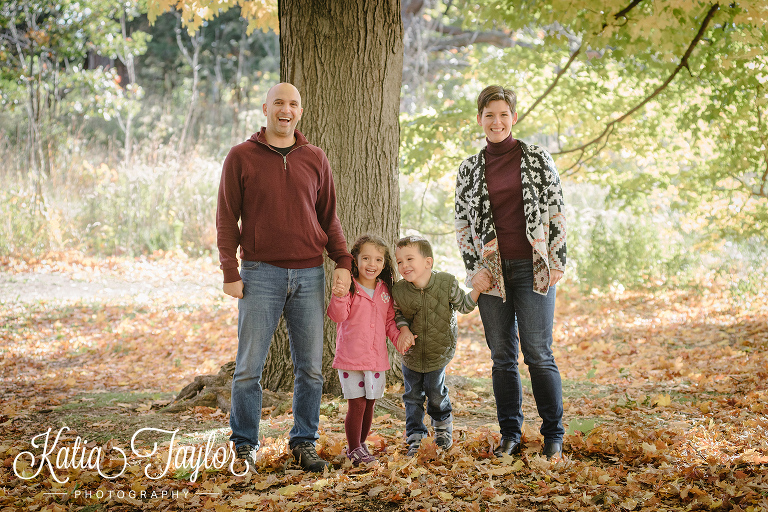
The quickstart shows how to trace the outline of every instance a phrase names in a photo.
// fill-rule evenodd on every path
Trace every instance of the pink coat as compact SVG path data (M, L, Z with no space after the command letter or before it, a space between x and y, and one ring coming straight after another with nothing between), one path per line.
M358 289L354 294L350 293L343 297L332 296L327 312L328 316L337 323L336 353L333 363L333 368L349 370L359 370L383 371L390 368L386 342L387 337L395 344L399 335L394 316L393 300L386 285L378 280L372 300L365 291Z

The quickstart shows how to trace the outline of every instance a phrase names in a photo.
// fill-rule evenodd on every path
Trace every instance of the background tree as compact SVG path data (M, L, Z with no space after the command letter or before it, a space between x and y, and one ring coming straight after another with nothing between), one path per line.
M394 243L399 231L399 189L397 164L399 142L398 111L402 70L402 30L399 1L369 2L362 0L279 0L281 80L292 83L301 91L304 109L300 128L310 141L326 151L334 174L340 219L349 244L363 233L373 232ZM279 381L283 387L292 386L291 374L284 370L290 364L287 337L282 331L274 340L264 373L267 387ZM335 324L326 317L324 363L326 390L340 391L335 371L331 366L335 349ZM326 265L326 275L334 267ZM329 282L326 296L330 296Z
M124 95L114 68L83 69L89 52L115 56L119 53L127 60L141 54L146 48L146 38L139 32L131 39L121 32L118 20L135 16L138 3L133 1L123 3L113 0L98 0L53 2L42 0L14 0L0 4L0 56L2 88L2 101L10 110L17 106L23 107L25 126L16 132L24 139L26 168L41 178L49 176L54 170L57 151L73 126L62 120L71 114L94 115L110 115L119 105Z

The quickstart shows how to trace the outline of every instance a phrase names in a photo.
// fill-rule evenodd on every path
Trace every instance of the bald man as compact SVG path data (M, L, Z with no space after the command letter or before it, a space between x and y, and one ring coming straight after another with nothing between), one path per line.
M224 279L223 292L238 299L238 348L232 388L230 424L237 454L255 472L255 457L259 447L259 426L262 402L261 376L270 344L281 314L285 316L294 368L293 425L289 444L295 459L307 471L322 471L329 464L319 457L315 448L323 383L322 368L325 280L323 264L323 251L336 263L333 279L348 289L351 281L350 271L352 259L336 212L336 194L328 159L321 149L312 144L295 128L303 113L300 92L290 83L280 83L270 88L263 107L267 125L246 141L232 148L224 161L219 190L216 223L219 254ZM240 247L240 265L236 256Z

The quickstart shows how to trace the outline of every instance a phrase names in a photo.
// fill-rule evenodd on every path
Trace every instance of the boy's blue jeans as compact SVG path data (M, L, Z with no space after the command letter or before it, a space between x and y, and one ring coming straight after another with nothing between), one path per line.
M445 383L445 367L428 373L415 372L402 365L405 390L403 397L406 413L406 438L410 438L413 434L428 435L428 431L424 423L424 403L426 398L427 404L426 411L431 418L432 427L441 426L452 422L452 408L448 394L448 389Z
M260 262L242 261L240 273L244 284L243 298L239 299L238 336L238 348L232 386L230 421L232 432L230 439L237 446L247 444L259 448L259 427L262 405L261 378L270 343L282 313L285 317L294 369L294 388L293 405L294 425L289 435L291 448L302 441L314 442L318 439L319 415L323 384L322 367L325 281L323 266L304 269L285 269Z
M502 439L519 442L524 418L522 411L522 389L518 365L518 346L520 347L530 374L532 390L542 424L540 431L546 442L561 442L564 434L562 422L563 410L561 377L552 352L554 311L556 291L555 287L550 287L546 296L534 292L532 260L503 260L503 268L507 297L506 303L499 297L481 293L478 305L493 363L492 370L492 381Z

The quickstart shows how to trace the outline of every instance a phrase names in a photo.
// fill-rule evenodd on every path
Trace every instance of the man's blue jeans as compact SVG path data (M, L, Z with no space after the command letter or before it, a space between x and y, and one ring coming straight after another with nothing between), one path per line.
M232 433L230 439L237 446L248 444L258 448L262 400L261 378L269 347L281 314L285 315L294 369L294 388L293 405L294 425L290 433L290 447L304 441L315 442L318 437L319 415L323 384L322 367L325 279L323 266L304 269L284 269L261 262L242 261L240 273L244 284L243 298L239 299L238 348L232 387L230 422Z
M424 424L424 415L425 411L424 404L426 397L427 405L426 411L430 416L432 426L441 426L449 423L453 420L452 409L448 394L448 389L445 383L445 367L428 373L415 372L402 365L405 391L403 396L406 412L406 437L416 434L427 436L428 432Z
M502 438L519 442L524 418L522 411L522 389L518 365L518 344L521 349L531 377L532 390L542 424L540 431L546 442L561 442L564 434L562 419L563 414L561 377L552 352L552 334L556 291L555 287L550 287L547 296L541 295L533 291L533 273L532 260L502 260L507 297L506 303L499 297L481 293L478 305L493 363L492 370L492 379L498 418Z

